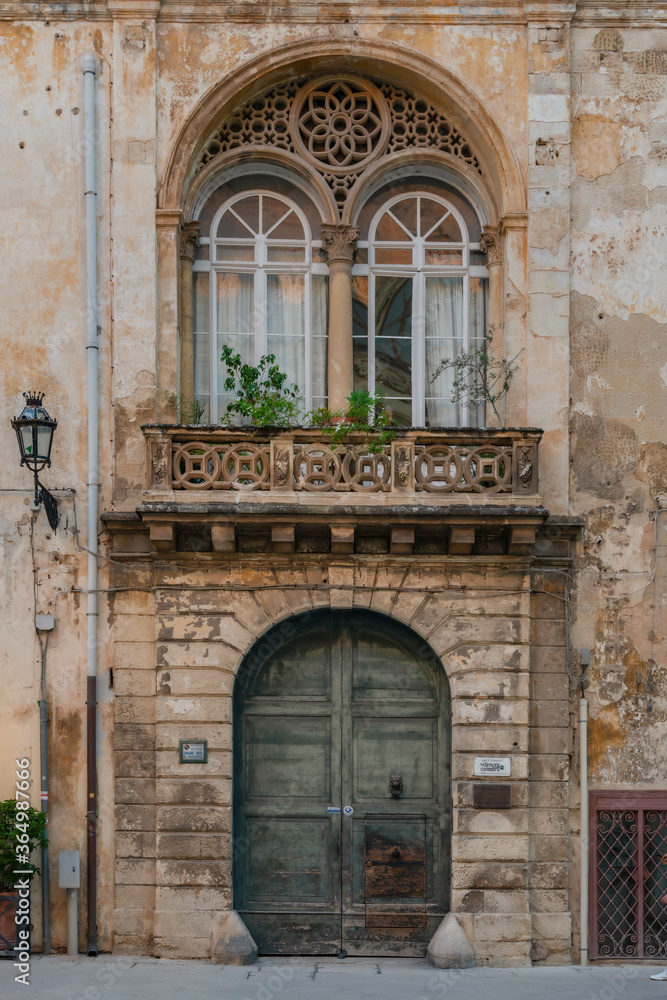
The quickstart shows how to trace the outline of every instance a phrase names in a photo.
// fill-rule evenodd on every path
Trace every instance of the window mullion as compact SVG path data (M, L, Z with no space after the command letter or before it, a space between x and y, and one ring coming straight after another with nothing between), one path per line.
M426 307L425 284L425 275L421 270L414 275L413 296L412 351L412 410L414 426L425 426L425 396L426 392L425 375L425 313Z
M469 275L465 274L463 278L463 311L462 349L465 353L470 351L470 332L469 325L470 321L469 300L470 293L469 280ZM464 398L463 423L468 428L471 424L471 403L467 392Z
M209 304L210 312L209 320L210 340L210 367L209 390L209 419L211 423L218 423L218 360L217 355L218 347L217 312L217 271L212 267L210 274Z

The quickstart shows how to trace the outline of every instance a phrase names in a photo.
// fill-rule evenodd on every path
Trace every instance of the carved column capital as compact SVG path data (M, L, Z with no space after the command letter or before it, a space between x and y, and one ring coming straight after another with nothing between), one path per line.
M323 224L321 228L323 246L326 249L329 263L341 261L352 266L357 241L360 234L359 228L341 224Z
M496 264L501 264L503 259L503 248L501 235L499 229L496 227L484 225L480 242L480 248L487 256L487 262L488 266L492 266Z
M179 255L181 259L185 259L194 263L196 248L199 242L200 228L199 222L194 221L181 224L179 235Z

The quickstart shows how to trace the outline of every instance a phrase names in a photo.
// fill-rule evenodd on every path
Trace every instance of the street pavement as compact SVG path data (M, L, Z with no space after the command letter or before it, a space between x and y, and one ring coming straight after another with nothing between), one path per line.
M0 999L9 1000L20 997L35 1000L204 1000L384 1000L523 1000L534 998L561 1000L638 1000L667 997L667 982L653 982L647 977L662 966L635 965L582 968L573 966L506 969L435 970L418 959L365 959L265 958L253 966L241 968L215 966L203 961L185 961L101 955L96 958L55 956L31 958L28 986L13 981L18 972L10 960L0 960Z

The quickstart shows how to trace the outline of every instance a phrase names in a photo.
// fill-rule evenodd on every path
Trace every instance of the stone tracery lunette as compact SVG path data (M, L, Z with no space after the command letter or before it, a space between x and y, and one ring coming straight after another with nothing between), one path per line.
M355 77L325 78L301 79L280 84L237 109L208 140L197 168L198 172L219 155L247 146L272 146L298 157L304 157L319 171L330 188L341 211L361 172L378 157L412 148L430 148L465 161L481 175L481 165L467 140L430 101L407 90L386 82L374 82Z

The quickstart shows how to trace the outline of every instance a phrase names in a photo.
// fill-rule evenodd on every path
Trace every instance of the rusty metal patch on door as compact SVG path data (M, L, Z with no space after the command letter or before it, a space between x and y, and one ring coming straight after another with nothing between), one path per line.
M367 928L407 928L424 926L426 922L426 815L370 815L365 816L364 833L364 882L365 922Z

